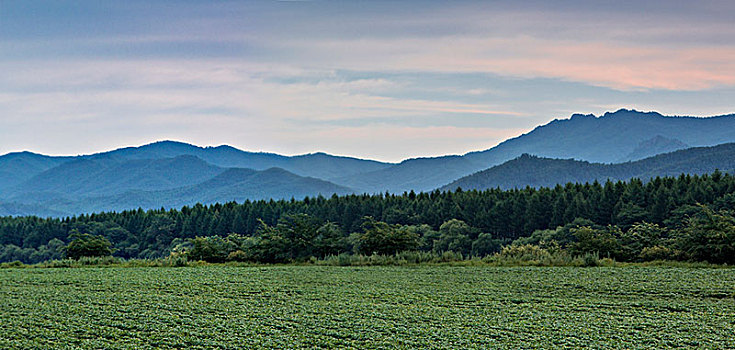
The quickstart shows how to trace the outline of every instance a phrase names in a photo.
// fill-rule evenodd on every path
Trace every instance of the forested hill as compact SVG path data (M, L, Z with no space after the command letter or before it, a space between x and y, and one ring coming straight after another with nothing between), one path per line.
M601 116L575 114L569 119L556 120L536 128L530 132L505 141L487 150L468 153L462 156L411 159L386 168L334 179L338 183L355 189L361 192L378 193L382 191L400 192L412 190L427 191L440 187L459 178L500 164L526 154L559 159L575 159L592 162L615 163L641 159L659 154L691 147L712 146L735 141L735 115L729 115L705 118L693 117L668 117L655 112L644 113L632 110L621 109Z
M70 157L56 157L24 152L12 153L0 156L0 194L4 191L20 185L45 172L66 163L75 163L62 171L70 171L75 168L81 171L80 164L85 160L88 164L97 163L106 166L115 166L130 161L138 161L168 159L184 156L195 157L213 166L224 168L245 168L261 170L277 167L301 176L324 179L373 171L388 167L393 164L355 158L336 156L320 153L315 153L296 156L286 156L270 153L243 151L230 146L202 147L176 141L161 141L137 147L129 147L95 154ZM87 176L82 172L71 174L77 177ZM181 182L180 187L187 184Z
M186 155L172 158L153 159L81 158L68 161L45 171L17 185L0 192L0 215L25 215L62 216L99 211L122 210L137 208L174 208L197 203L209 203L263 199L279 199L302 198L309 196L353 193L351 189L324 180L297 175L279 168L260 170L237 168L222 168L208 163L194 156Z
M27 152L18 152L0 156L0 193L4 189L17 185L44 171L59 165L71 159L70 157L53 157Z
M243 202L247 200L260 200L302 198L319 195L330 196L335 194L342 195L352 193L351 189L319 179L299 176L279 168L272 168L261 171L238 168L230 168L213 178L194 185L172 189L153 191L133 191L113 196L91 197L82 200L80 204L85 212L91 212L90 208L100 207L118 211L136 207L157 208L161 207L172 208L178 208L195 203L211 204L228 202L232 201Z
M138 147L131 147L82 157L94 159L104 158L129 160L136 159L153 159L170 158L185 155L195 156L213 165L225 168L247 168L257 170L264 170L275 167L284 169L297 175L325 179L341 176L378 170L388 167L393 164L350 157L335 156L320 152L294 156L286 156L272 153L258 152L248 152L226 145L214 147L200 147L184 143L172 141L162 141Z
M530 187L552 187L557 184L594 182L596 180L603 182L609 179L614 181L635 178L646 180L658 176L673 176L683 173L694 175L708 173L718 170L725 172L735 172L735 142L711 147L699 147L663 154L637 161L615 164L604 164L566 159L549 159L526 154L500 165L462 178L442 187L443 190L453 190L459 187L463 189L486 189L499 187L505 189Z

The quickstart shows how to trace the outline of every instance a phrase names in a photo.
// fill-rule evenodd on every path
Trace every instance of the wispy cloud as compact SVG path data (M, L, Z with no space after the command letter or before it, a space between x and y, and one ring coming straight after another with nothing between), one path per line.
M657 89L680 90L699 90L735 85L735 47L705 47L677 48L594 42L577 42L566 40L544 40L528 37L494 39L458 37L437 38L338 40L317 41L305 43L299 41L279 43L292 48L304 62L328 62L328 66L340 69L404 71L487 73L526 78L547 77L624 90Z
M48 2L32 1L4 4L0 18L0 137L0 153L23 148L52 153L77 153L171 138L207 145L227 143L247 149L299 154L319 150L395 161L406 157L463 152L487 148L551 119L568 116L571 112L598 113L625 106L677 114L713 114L734 112L735 86L735 31L729 15L735 10L731 2L709 1L695 3L660 1L642 3L548 2L301 2L142 2Z

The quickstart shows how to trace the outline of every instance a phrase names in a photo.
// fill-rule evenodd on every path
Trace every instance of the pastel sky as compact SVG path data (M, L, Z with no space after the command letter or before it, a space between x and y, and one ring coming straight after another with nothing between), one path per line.
M599 114L621 108L658 111L664 114L705 116L735 113L735 1L404 1L64 1L0 0L0 154L24 149L47 154L81 154L170 139L202 145L228 144L246 150L298 154L318 151L390 161L412 157L464 153L488 148L551 120L577 113Z

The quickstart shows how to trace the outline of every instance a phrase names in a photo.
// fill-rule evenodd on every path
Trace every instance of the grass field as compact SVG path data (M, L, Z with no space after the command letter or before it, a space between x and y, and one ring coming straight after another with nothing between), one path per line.
M623 268L357 267L316 267L310 266L254 267L205 266L185 268L0 269L0 348L233 348L407 348L548 348L571 347L612 348L655 348L674 347L735 348L735 269Z

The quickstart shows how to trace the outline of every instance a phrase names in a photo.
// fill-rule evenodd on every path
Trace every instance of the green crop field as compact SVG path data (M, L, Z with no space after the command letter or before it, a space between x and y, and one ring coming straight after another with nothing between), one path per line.
M625 268L355 267L318 267L308 266L240 267L208 266L183 268L0 269L0 349L47 348L367 348L664 348L668 347L735 348L735 269Z

